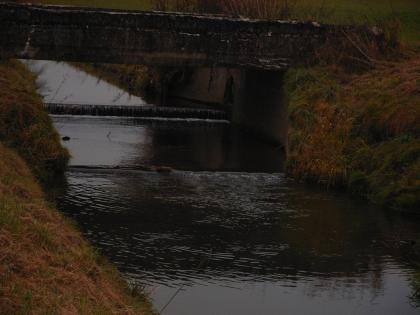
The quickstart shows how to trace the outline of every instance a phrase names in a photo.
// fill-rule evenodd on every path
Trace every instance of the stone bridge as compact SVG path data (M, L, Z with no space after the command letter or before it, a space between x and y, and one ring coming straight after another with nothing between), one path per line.
M337 27L302 22L253 20L221 16L156 12L124 11L58 6L49 6L11 3L0 3L0 54L7 57L32 59L105 63L140 64L165 67L199 69L190 75L190 81L176 88L180 98L196 99L230 106L233 122L246 127L287 148L287 106L283 96L283 74L291 65L308 60Z
M141 64L157 66L194 66L247 68L273 70L285 69L293 63L304 60L314 52L325 40L329 27L311 23L253 20L206 15L156 12L121 11L61 6L48 6L0 3L0 43L3 53L20 58L90 62Z

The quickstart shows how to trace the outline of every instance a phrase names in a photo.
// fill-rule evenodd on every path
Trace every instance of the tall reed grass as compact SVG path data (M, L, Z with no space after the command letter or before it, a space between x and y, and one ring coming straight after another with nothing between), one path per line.
M220 6L224 13L235 15L244 16L252 18L273 19L285 19L290 18L295 7L297 3L297 0L220 0Z
M286 19L291 17L298 0L157 0L154 4L154 8L157 10L190 11L208 13L219 13L237 16L242 16L251 18L272 19Z

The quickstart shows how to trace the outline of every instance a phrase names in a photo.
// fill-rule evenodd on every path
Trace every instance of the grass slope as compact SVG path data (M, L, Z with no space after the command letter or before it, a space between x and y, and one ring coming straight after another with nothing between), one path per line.
M36 92L33 75L29 72L23 64L17 61L0 62L0 141L6 145L17 150L20 155L25 159L38 178L45 179L56 171L63 170L68 158L68 153L61 145L57 134L47 113L43 111L41 98Z
M363 195L380 204L401 210L416 211L420 208L420 59L416 57L396 63L363 74L353 75L344 74L330 66L294 70L289 73L288 86L290 93L290 114L291 120L289 172L296 177L308 179L332 186L347 186L353 192Z
M0 314L152 314L148 303L143 296L132 294L116 270L104 261L87 243L73 225L69 222L45 200L43 192L32 172L44 175L55 170L51 165L63 165L68 153L62 148L57 134L54 130L48 115L43 112L39 98L36 94L34 79L30 72L20 63L16 61L0 63Z

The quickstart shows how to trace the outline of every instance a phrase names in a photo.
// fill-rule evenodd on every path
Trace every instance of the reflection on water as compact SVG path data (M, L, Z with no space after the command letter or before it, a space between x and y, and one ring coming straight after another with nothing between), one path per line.
M180 121L102 118L94 117L72 117L54 116L54 122L56 127L62 135L70 136L72 140L66 144L71 152L77 152L71 161L71 165L96 166L115 166L134 167L143 165L156 166L169 166L177 169L202 170L265 171L270 172L282 170L284 165L284 155L281 149L266 143L262 143L225 123L212 123L189 120Z
M241 144L236 143L229 125L180 124L175 122L148 122L123 119L77 118L55 117L54 121L62 133L76 138L67 143L73 157L72 165L108 165L112 166L167 165L180 169L169 174L112 169L104 170L71 168L62 187L64 193L59 199L59 208L78 221L86 236L114 262L132 284L145 286L157 309L161 308L178 289L183 288L164 314L413 314L417 311L409 303L411 269L400 263L399 253L391 252L383 243L396 238L417 239L419 223L389 214L336 194L310 190L293 183L280 173L260 173L264 170L274 171L281 163L278 153L268 149L247 137ZM239 172L198 172L186 171L188 165L195 170L229 169ZM256 173L244 173L247 168L261 171Z
M114 86L65 63L61 62L45 61L24 61L37 76L37 84L41 95L43 95L45 102L71 104L99 104L122 105L144 105L145 101L141 98L133 96Z
M177 290L182 289L164 313L173 315L220 314L238 315L259 314L414 314L419 312L409 304L410 282L413 271L403 263L402 252L387 247L388 240L420 239L420 222L385 212L338 194L305 188L287 179L281 172L284 162L279 150L238 131L227 124L211 124L194 121L177 121L79 117L52 117L61 135L71 137L65 144L72 154L71 167L62 183L57 184L59 208L78 222L87 238L114 262L132 284L146 287L157 311L166 304ZM143 104L141 99L117 96L124 92L104 85L64 64L47 63L40 76L47 101L67 101L71 103L98 103ZM133 170L144 165L169 166L177 170L166 174ZM35 68L44 64L37 62Z

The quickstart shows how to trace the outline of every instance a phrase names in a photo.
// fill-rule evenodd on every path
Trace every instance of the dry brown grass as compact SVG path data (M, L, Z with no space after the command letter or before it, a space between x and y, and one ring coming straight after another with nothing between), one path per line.
M351 104L352 109L360 115L360 119L358 122L357 130L362 133L368 132L378 138L382 139L407 133L420 134L420 58L416 57L406 61L392 63L382 67L373 70L366 74L356 76L343 90L341 97L347 104Z
M352 126L353 119L348 109L344 108L338 108L325 101L321 101L311 106L311 113L306 113L313 117L311 122L307 121L296 122L299 119L305 119L304 115L300 117L295 117L295 126L299 125L299 131L295 131L291 136L291 147L289 169L292 174L297 178L315 179L319 182L331 186L341 185L345 180L347 173L347 166L345 156L350 141L349 136ZM300 113L293 114L299 116Z
M10 150L0 145L0 314L145 314L150 314L147 303L141 299L132 297L117 272L99 258L69 223L45 202L43 194L23 160Z
M271 19L286 19L290 18L298 0L219 0L221 7L224 13L252 18Z
M298 0L159 0L154 2L154 9L164 11L168 10L172 11L189 12L220 13L238 16L242 16L250 18L279 19L283 19L290 18Z
M394 17L393 18L382 20L379 25L372 27L368 24L339 28L331 28L324 45L316 51L314 58L306 63L315 63L323 65L335 66L338 70L343 70L349 73L362 72L371 70L375 68L380 68L392 66L395 62L408 57L410 50L405 46L401 40L401 26L400 21Z
M168 11L189 12L193 12L198 10L199 6L198 4L199 4L198 0L157 0L153 3L153 7L155 10L162 11Z
M420 77L420 58L417 56L396 62L390 62L385 66L381 66L364 73L351 75L344 73L335 66L319 67L292 71L289 76L289 89L291 93L290 114L291 120L289 172L299 178L304 178L334 186L346 186L382 204L401 209L414 210L420 206Z
M46 202L41 189L28 166L40 176L45 176L63 166L68 155L66 150L61 147L59 138L47 114L43 111L40 98L35 91L34 77L21 63L14 61L0 63L0 314L151 314L149 306L142 296L133 297L117 271L105 262L83 239L75 227ZM23 159L16 153L4 145L12 147L20 153Z

